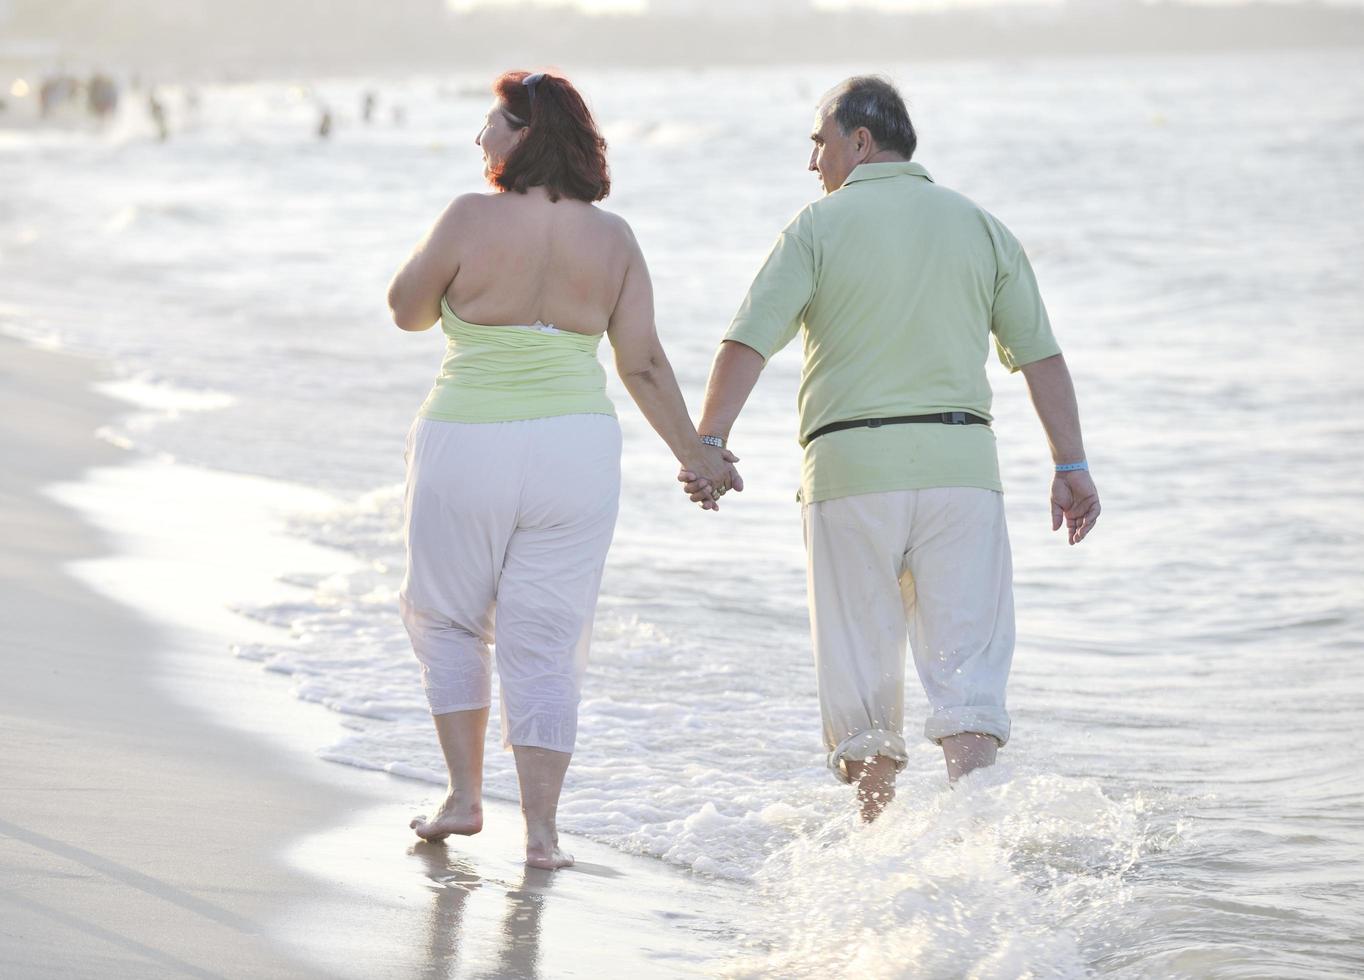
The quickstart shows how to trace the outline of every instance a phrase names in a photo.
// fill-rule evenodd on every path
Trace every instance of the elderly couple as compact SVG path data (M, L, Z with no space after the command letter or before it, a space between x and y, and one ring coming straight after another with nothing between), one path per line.
M1024 374L1057 467L1051 488L1052 524L1077 544L1093 528L1101 507L1086 465L1073 387L1023 249L1004 224L964 197L938 185L913 157L917 139L901 95L880 77L853 77L833 88L817 107L809 165L827 192L783 229L718 349L698 426L694 426L656 331L649 270L627 222L595 206L610 190L604 142L579 92L562 76L508 72L493 84L495 98L477 138L493 192L454 199L394 278L388 297L398 327L419 332L439 321L448 340L442 370L407 438L407 575L399 597L449 773L449 791L438 812L410 824L427 841L480 831L482 769L494 641L503 706L502 737L515 753L530 866L557 869L573 862L558 846L555 811L575 741L576 718L599 585L617 514L621 436L596 352L605 334L627 392L679 461L684 493L706 510L743 485L726 439L767 360L800 332L805 356L799 398L803 513L812 635L829 768L854 787L863 819L873 820L893 797L895 775L907 762L903 715L906 636L931 708L924 734L943 748L949 780L990 763L1010 735L1004 692L1015 640L1011 566L985 368L991 343L1006 367Z

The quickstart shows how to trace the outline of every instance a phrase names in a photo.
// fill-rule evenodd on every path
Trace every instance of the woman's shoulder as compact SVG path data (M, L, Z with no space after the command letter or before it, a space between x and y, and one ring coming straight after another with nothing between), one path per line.
M487 212L489 195L478 193L466 193L455 196L448 204L438 220L438 226L454 231L456 226L466 224Z
M467 192L458 195L452 199L447 209L449 212L469 214L482 212L488 209L498 198L505 197L506 194L477 192Z
M596 204L588 204L594 219L605 234L616 240L619 244L627 248L636 248L637 244L632 228L625 218Z

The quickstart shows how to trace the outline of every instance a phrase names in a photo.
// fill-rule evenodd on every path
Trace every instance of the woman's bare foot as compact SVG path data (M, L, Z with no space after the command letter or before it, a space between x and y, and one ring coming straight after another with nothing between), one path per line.
M546 870L554 870L571 866L575 863L573 856L561 850L558 846L557 838L551 843L544 843L532 841L528 841L526 854L526 866Z
M571 754L541 747L514 745L514 750L521 797L521 810L526 823L526 866L539 869L553 870L573 865L574 857L560 850L555 819L560 792Z
M482 802L469 802L451 791L433 818L429 819L424 815L418 815L409 824L419 837L431 842L438 842L453 834L467 836L475 835L481 831L483 824Z

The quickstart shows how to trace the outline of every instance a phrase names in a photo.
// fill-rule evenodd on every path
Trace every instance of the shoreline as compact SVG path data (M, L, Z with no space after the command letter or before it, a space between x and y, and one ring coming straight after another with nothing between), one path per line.
M358 801L306 776L289 760L274 759L249 775L259 755L254 744L213 727L158 693L148 651L165 651L173 639L155 624L87 587L68 571L68 563L107 554L107 537L41 493L45 485L79 478L91 465L114 466L130 456L94 437L98 424L122 406L88 389L102 374L97 361L27 348L6 340L0 389L0 441L16 464L0 476L7 545L1 571L6 683L0 691L0 713L7 736L0 757L0 782L8 788L0 809L0 865L5 866L0 962L6 975L37 976L63 964L65 973L218 975L213 964L230 960L259 975L309 975L302 957L263 937L262 924L279 911L274 896L297 894L305 884L268 859L278 842L278 827L355 809Z
M70 504L72 490L88 484L107 498L108 477L136 482L138 465L159 465L96 439L95 429L129 407L91 389L105 374L98 361L0 339L0 445L14 462L0 478L7 547L0 554L0 649L8 679L0 691L0 724L7 736L0 752L0 972L7 976L330 976L402 976L459 966L500 975L542 969L553 975L589 964L598 975L695 975L700 965L737 946L724 932L741 906L743 887L703 879L578 838L567 843L580 862L573 871L537 875L520 866L520 815L515 804L487 800L488 829L476 838L432 846L408 836L406 816L438 801L439 788L383 773L322 764L298 735L342 723L329 712L302 707L278 678L234 661L221 631L234 614L191 622L219 598L200 585L197 608L186 601L178 622L124 603L128 579L157 582L151 565L131 565L115 544L122 536ZM164 511L167 543L179 541L174 520ZM162 574L191 566L163 557Z

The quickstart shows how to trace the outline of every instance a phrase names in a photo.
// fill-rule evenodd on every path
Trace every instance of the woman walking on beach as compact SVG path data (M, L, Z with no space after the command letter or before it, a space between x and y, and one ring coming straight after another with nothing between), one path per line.
M573 863L557 846L556 809L575 740L578 703L601 574L613 532L619 501L621 436L596 352L603 334L609 338L625 388L686 470L700 474L716 490L702 505L713 510L720 493L741 483L719 450L701 443L655 330L651 279L628 223L594 206L610 191L604 142L581 96L565 78L509 71L494 82L495 101L477 138L493 193L463 195L452 202L391 283L389 301L397 326L415 332L441 322L448 344L440 374L409 435L407 501L408 570L399 598L450 777L448 796L433 818L417 817L410 826L427 841L480 832L484 741L490 708L491 644L495 641L501 691L503 740L514 752L526 828L528 865L552 869Z

